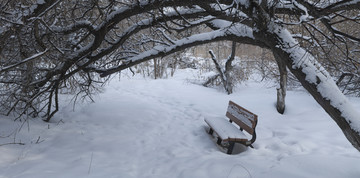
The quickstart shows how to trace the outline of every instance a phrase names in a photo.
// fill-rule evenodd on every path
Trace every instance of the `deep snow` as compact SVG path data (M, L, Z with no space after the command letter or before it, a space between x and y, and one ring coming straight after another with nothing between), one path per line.
M95 103L82 104L73 111L72 105L63 101L63 106L50 124L37 120L31 120L23 124L1 116L0 121L0 144L15 142L25 143L25 145L11 144L0 146L0 178L66 178L70 177L159 178L179 177L190 178L221 178L250 177L257 178L306 177L327 178L336 177L356 178L360 177L360 153L351 146L335 123L309 95L303 90L288 91L285 115L278 114L275 109L276 89L266 84L249 81L238 86L231 96L217 89L207 88L190 83L191 79L198 75L195 70L177 71L174 78L155 80L140 77L130 78L123 75L120 81L115 79L105 88L105 92L95 97ZM234 156L225 154L223 149L216 146L215 140L206 133L207 126L203 119L207 117L224 117L229 99L258 115L257 138L253 149L236 145ZM360 107L360 98L349 98L356 108Z

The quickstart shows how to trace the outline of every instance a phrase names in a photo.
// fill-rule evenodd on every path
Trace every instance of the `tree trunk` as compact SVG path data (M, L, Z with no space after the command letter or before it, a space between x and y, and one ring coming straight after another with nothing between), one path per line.
M287 81L287 73L286 64L282 62L278 61L277 63L279 68L280 76L280 86L281 87L277 88L277 102L276 106L277 110L280 114L283 114L285 110L285 99L286 95Z
M154 78L156 81L158 74L158 66L157 59L155 58L153 59L154 63Z
M231 94L228 88L226 87L228 87L227 80L228 80L225 75L225 73L222 69L219 63L217 62L215 54L214 55L213 51L209 51L210 54L213 61L218 72L222 83L224 87L224 88L228 94Z
M220 77L220 78L224 87L224 88L228 94L234 93L233 92L233 84L231 74L232 66L232 62L235 58L236 46L236 42L232 42L232 50L231 54L228 58L225 64L225 70L222 70L221 66L219 64L216 59L216 57L213 53L212 51L209 51L210 54L217 70L219 74L212 77L206 82L202 85L204 86L207 86L210 82L214 81L219 75Z
M233 82L231 74L232 69L233 69L232 65L232 61L235 59L236 47L236 42L232 42L232 49L231 54L228 58L228 59L225 64L225 70L224 74L226 79L225 83L228 93L229 94L233 93Z

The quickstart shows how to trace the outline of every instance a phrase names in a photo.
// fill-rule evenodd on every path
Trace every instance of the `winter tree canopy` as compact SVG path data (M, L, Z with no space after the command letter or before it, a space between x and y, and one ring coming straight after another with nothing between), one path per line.
M303 86L324 109L337 124L354 147L360 151L360 117L336 85L333 78L320 63L318 59L329 60L330 62L345 61L347 72L353 72L353 75L359 76L359 61L360 25L360 0L319 0L315 1L295 0L212 0L205 1L195 0L101 0L97 1L79 0L5 0L0 2L0 86L0 110L4 114L43 116L47 122L58 110L58 98L60 93L68 92L80 97L89 97L111 75L151 59L168 55L198 45L224 40L253 45L268 49L272 52L279 66L285 66L300 82ZM338 52L339 56L335 61L329 58L329 50Z

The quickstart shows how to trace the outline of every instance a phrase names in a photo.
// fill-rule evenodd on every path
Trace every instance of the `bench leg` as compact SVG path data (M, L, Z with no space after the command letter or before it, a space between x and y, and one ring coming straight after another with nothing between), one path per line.
M232 154L232 153L234 146L235 142L229 142L228 151L227 149L227 154Z
M208 133L211 135L213 134L213 130L214 129L210 128Z
M217 139L217 144L220 145L221 145L222 140L221 140L219 136Z

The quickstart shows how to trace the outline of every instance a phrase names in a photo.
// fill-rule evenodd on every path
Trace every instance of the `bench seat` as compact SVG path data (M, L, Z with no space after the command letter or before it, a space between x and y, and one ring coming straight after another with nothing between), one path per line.
M246 135L242 132L238 130L240 129L238 128L223 117L208 117L210 118L205 118L205 122L210 126L223 141L237 141L244 142L248 141L248 139Z

